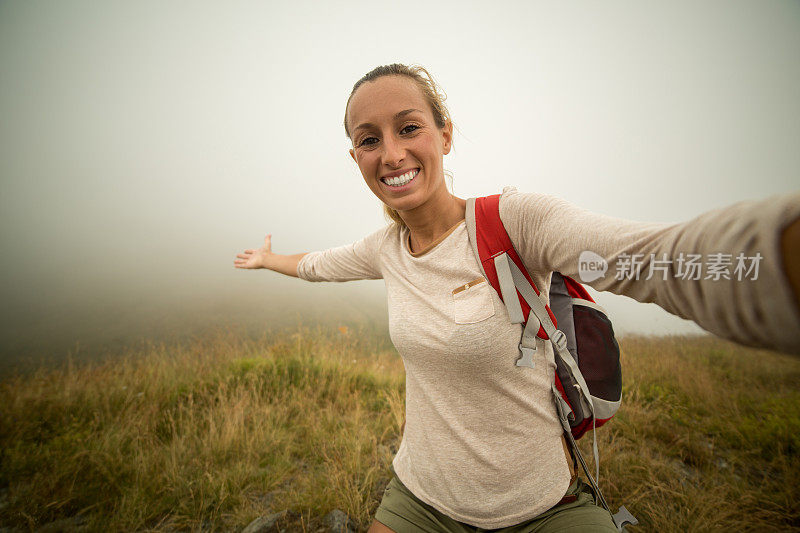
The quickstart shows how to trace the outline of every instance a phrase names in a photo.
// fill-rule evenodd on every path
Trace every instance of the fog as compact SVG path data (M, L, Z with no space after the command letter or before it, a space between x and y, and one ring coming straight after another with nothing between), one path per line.
M642 221L679 222L718 207L800 188L800 3L795 1L549 2L343 2L34 2L0 1L0 210L2 324L0 355L4 361L95 352L136 339L236 325L255 332L298 322L386 322L385 290L381 280L317 285L270 272L234 269L232 260L240 250L261 246L265 233L273 233L273 250L281 254L313 251L352 242L385 224L377 199L369 192L349 154L342 123L345 102L355 81L377 65L398 62L424 64L444 89L458 131L444 166L454 174L454 193L463 198L499 192L505 185L557 195L592 211ZM695 325L624 297L600 294L619 333L682 333L702 331Z

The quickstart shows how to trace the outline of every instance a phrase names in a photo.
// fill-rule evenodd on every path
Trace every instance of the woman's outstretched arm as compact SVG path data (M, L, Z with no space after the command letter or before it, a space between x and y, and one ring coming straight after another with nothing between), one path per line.
M800 354L800 303L797 296L799 282L797 241L800 230L800 192L777 195L760 200L744 201L707 212L681 223L648 223L622 219L590 212L559 198L541 194L523 194L510 191L501 198L500 210L513 241L521 244L519 252L526 265L542 272L558 271L601 291L608 291L630 297L638 301L655 303L671 313L694 321L707 331L741 344Z
M800 309L800 217L794 221L794 222L784 229L781 238L781 247L783 258L783 265L789 282L793 290L798 309Z
M385 238L392 232L394 225L381 228L353 243L319 251L311 252L302 257L297 266L297 276L305 281L318 282L326 281L339 282L356 280L379 279L383 277L380 251Z
M304 253L291 255L284 255L272 253L271 248L271 233L265 236L265 245L258 249L247 249L237 255L233 265L237 268L252 269L266 268L289 276L298 277L297 268L301 258L308 253Z

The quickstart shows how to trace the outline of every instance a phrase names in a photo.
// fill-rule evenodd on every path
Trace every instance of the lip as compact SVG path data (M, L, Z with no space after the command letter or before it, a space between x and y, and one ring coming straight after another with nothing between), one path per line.
M384 190L392 192L401 192L406 190L410 188L415 182L421 171L418 167L417 169L409 169L396 173L390 174L383 177L395 177L403 174L411 170L416 170L417 174L407 183L404 185L399 187L387 185L382 179L378 180Z
M410 171L414 171L414 170L418 171L421 169L417 167L412 167L414 168L409 168L386 174L382 176L381 175L381 179L388 178L396 177L404 174Z

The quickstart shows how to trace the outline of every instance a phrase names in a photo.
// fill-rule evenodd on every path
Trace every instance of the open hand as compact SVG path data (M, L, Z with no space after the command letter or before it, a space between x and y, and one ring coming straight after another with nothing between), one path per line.
M247 249L242 253L237 254L237 259L234 260L234 264L235 268L252 269L266 268L266 260L268 256L272 254L271 249L271 233L265 236L264 246L258 249Z

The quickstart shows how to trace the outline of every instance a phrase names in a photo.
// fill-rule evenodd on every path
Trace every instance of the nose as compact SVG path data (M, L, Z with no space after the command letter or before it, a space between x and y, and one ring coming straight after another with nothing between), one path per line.
M405 150L401 143L395 139L390 137L386 137L383 143L383 151L382 155L383 163L391 167L400 167L405 156Z

